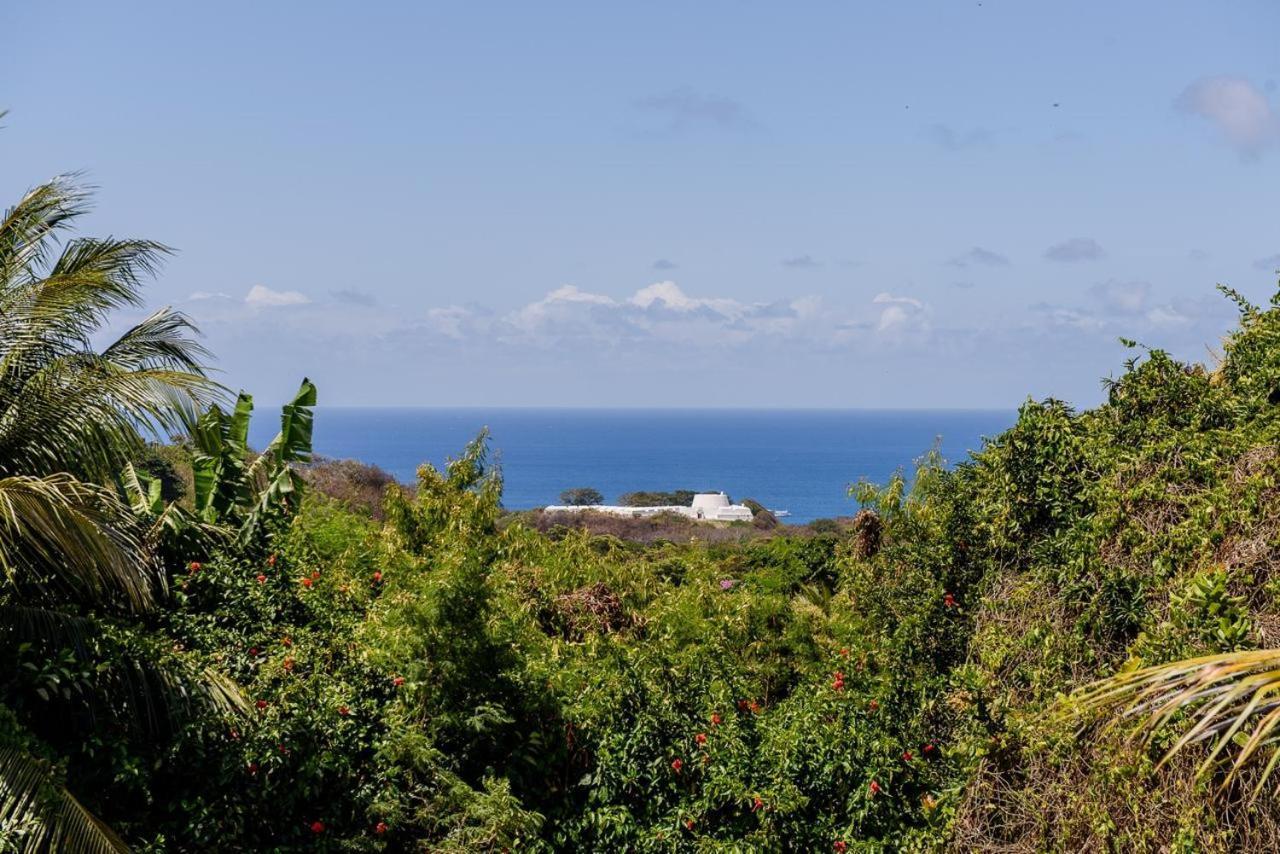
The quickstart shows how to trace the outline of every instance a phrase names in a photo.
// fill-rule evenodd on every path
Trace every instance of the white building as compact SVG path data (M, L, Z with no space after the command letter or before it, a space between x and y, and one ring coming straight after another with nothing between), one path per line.
M675 505L644 507L636 507L612 505L552 505L544 508L544 512L575 512L590 511L637 518L648 517L663 513L672 513L703 521L752 521L753 512L745 505L731 504L727 495L722 492L718 493L700 493L695 495L691 506Z

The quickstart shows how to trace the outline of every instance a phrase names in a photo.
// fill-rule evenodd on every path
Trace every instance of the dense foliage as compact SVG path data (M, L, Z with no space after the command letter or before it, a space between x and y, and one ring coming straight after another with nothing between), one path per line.
M484 435L442 470L423 465L412 489L361 466L307 465L315 390L307 382L281 415L281 437L258 456L245 445L251 400L243 395L228 413L214 406L179 317L159 315L127 346L89 353L75 332L130 298L147 245L72 244L57 262L0 231L0 313L12 326L0 355L0 501L5 502L0 613L0 843L13 848L180 850L1274 850L1280 846L1280 807L1269 792L1249 806L1250 765L1231 777L1194 745L1156 768L1188 720L1176 709L1145 743L1078 713L1064 695L1101 677L1193 656L1273 646L1280 628L1280 309L1242 305L1241 324L1215 367L1181 364L1162 351L1141 352L1109 386L1107 403L1084 413L1055 400L1025 403L1014 426L955 467L927 453L911 478L854 488L861 511L851 521L805 528L695 528L735 534L643 542L503 513L501 473L487 464ZM165 371L129 396L94 397L84 365L128 389L129 373ZM176 446L145 447L136 428L144 422L187 432ZM1280 715L1263 703L1241 715ZM63 387L91 408L80 415Z

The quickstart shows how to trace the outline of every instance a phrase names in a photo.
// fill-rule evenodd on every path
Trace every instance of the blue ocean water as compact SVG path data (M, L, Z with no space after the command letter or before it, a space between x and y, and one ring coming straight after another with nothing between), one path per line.
M417 465L426 460L438 465L457 453L486 425L491 431L491 447L505 478L504 505L514 510L555 504L562 489L594 486L612 503L623 492L639 490L723 490L736 500L752 498L771 508L791 511L789 523L852 514L857 506L847 495L848 486L864 477L882 483L899 467L910 473L913 461L940 440L944 457L955 463L981 447L983 436L994 436L1011 425L1017 414L1011 411L740 410L341 408L317 407L314 438L316 452L327 457L356 459L382 467L402 481L413 482ZM280 427L264 407L254 419L251 442L261 449Z

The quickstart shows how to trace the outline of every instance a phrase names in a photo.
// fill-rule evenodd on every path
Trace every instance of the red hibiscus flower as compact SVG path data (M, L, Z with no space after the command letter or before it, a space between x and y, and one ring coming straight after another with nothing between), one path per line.
M292 657L286 657L283 662L283 667L286 671L290 671L294 668L295 662Z
M833 843L833 850L838 854L842 854L847 851L847 843L841 840L838 840Z
M301 579L301 583L304 587L308 588L312 587L313 583L312 579L308 577L304 577Z
M265 710L268 705L267 700L260 699L255 703L257 710Z
M680 774L684 764L681 758L675 758L671 763L671 767L676 774Z
M687 830L692 831L695 826L695 821L692 819L687 819L684 823Z
M249 648L248 653L251 657L256 657L259 653L259 649L257 646Z
M202 569L202 564L196 561L192 561L189 565L189 572L194 574Z
M318 820L312 822L310 825L310 830L315 834L322 834L326 830L324 823Z
M257 582L260 584L265 584L267 580L267 576L264 574L258 574L256 577Z
M406 680L401 676L397 676L392 679L393 686L398 687L402 686Z
M340 716L348 716L350 709L345 705L340 705L337 710Z
M913 754L909 751L905 751L902 755L903 762L910 762L913 758Z
M763 806L763 802L761 798L757 796L753 798L752 808L752 812L760 810Z
M717 713L713 713L710 717L710 722L712 726L717 726L721 724L722 720L721 716Z
M943 599L945 607L950 608L955 607L957 603L954 594L949 592L945 594Z
M696 734L695 741L700 745L705 745L707 738L706 734L701 732Z
M869 791L872 796L876 796L881 792L881 788L877 781L872 780L869 785Z
M879 702L873 699L868 703L868 707L871 712L876 712L879 708Z
M389 827L385 821L380 821L375 825L374 830L375 834L379 835L383 835L388 831Z
M382 573L379 571L375 571L372 575L372 579L375 584L381 583L382 579Z

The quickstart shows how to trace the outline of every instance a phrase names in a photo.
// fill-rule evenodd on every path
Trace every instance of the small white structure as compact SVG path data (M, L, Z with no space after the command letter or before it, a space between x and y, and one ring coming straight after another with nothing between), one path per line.
M691 506L677 505L638 507L611 505L552 505L544 508L544 512L577 512L590 511L636 518L642 518L665 513L671 513L702 521L752 521L753 512L745 505L731 504L727 495L723 492L713 493L700 493L695 495Z

